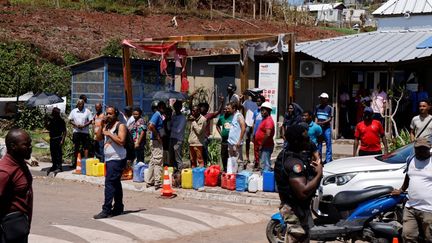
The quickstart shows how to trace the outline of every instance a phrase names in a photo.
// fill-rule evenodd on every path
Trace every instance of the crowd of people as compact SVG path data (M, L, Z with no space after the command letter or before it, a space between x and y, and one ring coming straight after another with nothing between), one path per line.
M273 107L260 92L246 91L237 96L235 84L230 84L227 89L228 97L218 97L218 106L215 112L209 112L210 105L205 102L197 104L195 94L191 94L188 100L178 100L168 105L165 101L154 100L151 106L153 113L148 120L144 118L141 108L126 106L123 111L116 110L117 120L125 125L134 142L134 157L138 162L148 162L150 175L145 182L150 186L160 187L162 166L169 165L180 171L185 167L183 151L184 143L188 143L190 163L186 165L192 167L206 167L209 163L208 147L212 138L211 129L214 125L220 136L221 149L220 154L223 170L229 174L248 167L255 170L272 170L271 158L275 145L275 134L279 132L280 136L284 141L284 147L289 146L289 140L285 135L288 128L299 124L307 129L309 138L316 147L320 159L324 164L332 161L332 130L333 108L329 104L329 95L323 92L319 97L320 103L313 110L303 110L300 105L293 103L288 104L281 128L277 127L271 115ZM71 167L75 168L78 154L85 158L89 157L89 148L93 148L90 154L95 156L101 161L106 161L106 140L96 134L106 129L106 111L100 103L94 105L95 115L87 104L87 99L84 95L76 102L76 107L70 112L68 119L73 128L72 140L74 145L74 154ZM381 141L384 145L384 153L388 152L381 119L370 106L364 105L362 112L364 117L355 127L353 156L377 154L382 152ZM51 139L51 151L53 166L47 173L62 171L62 146L66 136L66 125L58 109L53 109L51 118L46 122L46 127L49 131ZM412 138L417 133L431 134L432 127L420 132L419 128L431 120L424 116L428 111L422 106L429 106L420 101L420 115L413 118L412 127ZM150 153L150 159L146 161L145 153ZM150 151L145 151L147 142ZM323 143L326 151L323 153Z
M162 166L171 164L178 172L187 167L206 167L209 163L209 154L208 147L210 143L212 122L216 119L215 126L221 138L221 154L223 170L229 174L248 167L257 171L274 171L281 201L281 213L289 216L288 221L292 230L285 236L297 243L309 238L308 233L311 226L310 201L321 181L324 164L332 161L332 131L331 126L333 108L328 104L329 94L323 93L319 96L320 102L313 111L304 110L296 103L288 104L280 134L284 141L284 148L273 165L271 158L275 145L276 125L271 116L273 106L259 93L243 92L240 96L235 94L236 88L232 83L228 88L228 96L218 98L219 108L214 112L209 112L209 103L201 103L194 105L195 93L186 101L178 100L169 105L162 101L153 101L152 106L153 113L148 121L143 118L142 110L138 107L125 107L122 113L114 106L103 107L100 103L94 105L95 115L89 110L85 95L80 98L67 118L73 129L74 155L72 159L72 167L76 166L78 153L85 157L93 154L106 164L105 189L105 197L101 213L94 215L95 220L122 214L124 209L121 177L128 160L146 161L145 143L150 143L149 176L145 178L148 186L161 187ZM416 242L421 227L423 239L432 240L430 228L430 197L424 189L429 186L431 179L429 171L432 161L430 151L432 144L428 138L432 133L432 115L429 114L431 105L427 99L418 99L418 114L412 118L410 126L410 138L414 142L415 154L407 159L406 177L400 189L394 190L393 195L408 191L409 199L404 212L403 238L408 242ZM23 130L11 128L6 137L7 154L0 160L0 198L10 195L8 207L0 207L0 211L3 216L1 241L11 237L26 242L32 217L32 178L25 161L30 158L32 148L30 135ZM374 109L366 104L362 108L362 120L356 124L354 136L353 156L362 156L389 153L381 118ZM62 172L62 148L67 133L66 124L58 108L53 108L51 117L46 120L46 127L49 132L52 166L46 174ZM188 142L190 164L185 163L183 153L184 142ZM8 220L20 226L20 231L13 229L9 232ZM326 154L321 153L323 142L326 144ZM185 112L185 102L190 108L190 112ZM9 183L15 185L12 195ZM132 142L132 153L129 148ZM242 153L245 146L246 154Z

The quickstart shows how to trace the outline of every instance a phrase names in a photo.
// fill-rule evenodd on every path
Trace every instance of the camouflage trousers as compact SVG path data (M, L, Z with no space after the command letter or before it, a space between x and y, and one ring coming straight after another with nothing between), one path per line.
M284 218L286 225L285 243L306 243L310 241L309 229L313 226L313 222L312 217L310 210L304 210L300 208L292 208L286 204L282 204L280 207L280 212Z

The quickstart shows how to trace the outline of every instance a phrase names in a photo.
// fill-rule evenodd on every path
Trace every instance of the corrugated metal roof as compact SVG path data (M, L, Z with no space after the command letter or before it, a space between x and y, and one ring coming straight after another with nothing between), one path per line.
M432 30L401 31L379 31L339 37L314 41L309 42L297 43L295 51L304 53L324 62L335 63L393 63L432 56L432 48L418 49L417 46L432 36Z
M389 0L376 10L373 13L373 15L400 15L404 14L408 12L411 14L419 14L432 13L432 0Z

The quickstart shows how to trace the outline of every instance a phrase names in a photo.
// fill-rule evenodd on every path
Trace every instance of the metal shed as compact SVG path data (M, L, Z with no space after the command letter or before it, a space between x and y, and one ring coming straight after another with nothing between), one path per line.
M94 104L100 103L104 106L111 105L118 107L120 109L124 108L126 101L123 78L122 59L119 57L101 56L69 66L72 73L71 88L71 106L73 109L80 95L86 95L88 99L88 108L94 112ZM166 81L166 76L161 74L160 69L160 63L158 59L131 59L131 69L132 91L134 101L133 106L140 106L144 114L151 114L151 102L152 96L155 91L167 89L173 89L174 82L171 80ZM171 78L174 73L174 64L169 62L169 74Z

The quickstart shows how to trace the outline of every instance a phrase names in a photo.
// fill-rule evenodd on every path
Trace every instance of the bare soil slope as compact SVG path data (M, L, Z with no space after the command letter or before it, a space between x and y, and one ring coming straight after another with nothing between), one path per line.
M156 37L176 35L201 34L233 34L262 33L281 33L296 32L297 41L303 41L338 36L340 33L320 29L315 27L297 26L290 26L280 23L255 20L246 20L253 24L231 18L203 19L195 17L177 16L178 28L170 27L170 19L174 16L166 15L152 15L145 17L141 16L104 13L62 9L56 9L21 7L0 7L0 41L11 40L31 43L40 48L44 56L52 60L59 59L66 53L70 53L84 59L99 55L102 48L106 45L108 41L116 38L125 39L141 39L147 37Z

